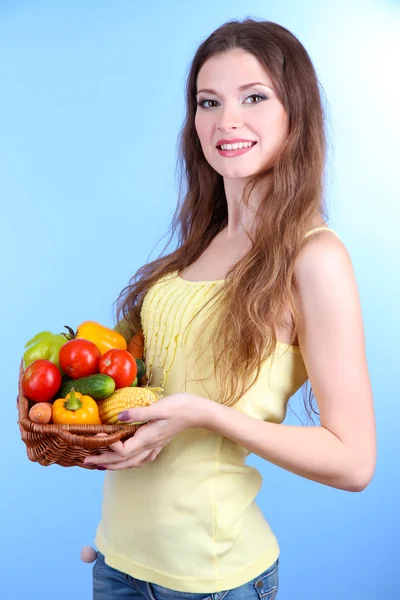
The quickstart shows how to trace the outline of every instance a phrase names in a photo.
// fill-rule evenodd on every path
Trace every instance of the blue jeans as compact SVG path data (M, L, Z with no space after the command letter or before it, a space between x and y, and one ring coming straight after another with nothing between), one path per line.
M93 567L93 600L143 600L143 597L147 600L221 600L225 599L230 600L275 600L278 591L279 579L278 571L279 559L265 571L249 582L233 589L212 593L192 593L175 591L159 585L140 580L108 566L105 562L104 555L99 552Z

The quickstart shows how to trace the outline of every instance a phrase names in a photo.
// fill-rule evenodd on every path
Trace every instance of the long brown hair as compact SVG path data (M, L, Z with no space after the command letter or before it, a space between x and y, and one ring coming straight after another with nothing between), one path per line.
M197 77L201 68L210 57L238 48L253 54L269 74L288 117L288 137L273 167L251 177L244 191L243 202L247 206L251 192L256 186L266 191L257 213L257 223L250 251L230 269L224 283L217 292L213 315L218 313L217 328L212 337L215 374L224 390L223 405L232 406L257 380L262 363L276 350L277 328L284 325L283 317L285 309L290 309L296 326L300 319L293 293L293 277L296 260L307 241L305 234L317 218L325 218L324 193L324 172L326 144L323 110L318 80L312 63L305 49L296 37L285 28L272 22L247 19L227 21L201 43L192 61L186 82L186 114L179 138L178 166L180 177L178 204L172 220L170 241L176 234L178 242L176 250L139 268L117 299L117 320L123 319L131 335L141 328L140 311L145 294L161 277L177 271L181 272L200 257L213 239L228 223L227 205L222 176L213 169L204 157L195 127ZM312 405L310 392L309 404L312 411L318 414ZM269 186L264 187L268 177Z

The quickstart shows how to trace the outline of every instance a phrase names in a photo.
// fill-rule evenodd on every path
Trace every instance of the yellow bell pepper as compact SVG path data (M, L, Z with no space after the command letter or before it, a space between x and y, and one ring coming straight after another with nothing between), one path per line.
M69 338L79 338L88 340L94 343L99 349L103 356L108 350L115 349L120 349L127 350L127 343L124 337L118 332L93 321L85 321L79 325L76 335L70 327L66 326L69 331Z
M98 407L96 401L89 396L82 394L78 392L72 391L64 398L56 400L53 404L53 412L52 419L54 424L82 424L97 425L101 424Z

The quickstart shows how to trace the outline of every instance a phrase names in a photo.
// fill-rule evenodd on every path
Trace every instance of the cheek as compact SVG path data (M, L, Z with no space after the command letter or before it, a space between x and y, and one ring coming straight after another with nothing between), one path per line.
M288 133L288 120L285 114L271 115L273 114L268 114L258 121L258 125L260 133L264 139L264 142L268 145L274 146L279 145L286 140Z
M206 119L201 116L196 115L195 120L195 128L201 145L203 150L204 154L207 154L209 150L210 139L211 133L211 129L209 124Z
M281 137L284 142L287 138L289 134L289 120L287 114L284 112L281 116L281 117L280 125Z
M195 120L195 126L197 134L201 142L202 140L203 142L205 135L205 125L204 121L198 113L196 113Z

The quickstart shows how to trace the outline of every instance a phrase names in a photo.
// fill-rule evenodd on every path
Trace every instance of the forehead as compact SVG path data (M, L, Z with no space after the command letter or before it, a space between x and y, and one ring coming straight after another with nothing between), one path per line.
M223 86L231 87L235 89L244 84L254 81L259 81L271 86L272 81L266 69L254 55L242 49L233 49L214 56L208 59L202 66L198 74L197 81L197 89L204 87L213 87L217 89Z

